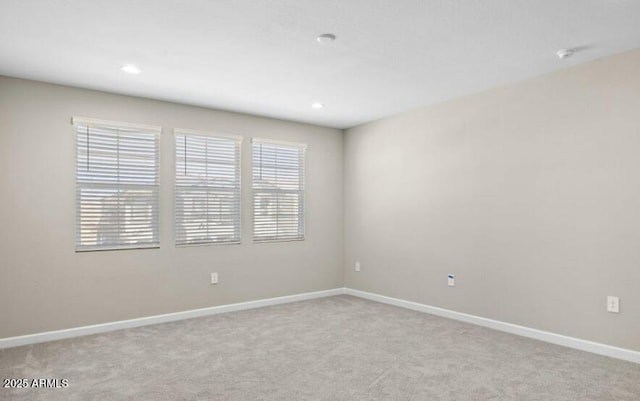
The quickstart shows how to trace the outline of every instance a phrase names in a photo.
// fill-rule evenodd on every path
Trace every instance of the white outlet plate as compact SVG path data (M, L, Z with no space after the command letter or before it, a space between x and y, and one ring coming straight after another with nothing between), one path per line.
M355 270L356 272L360 272L361 271L361 267L360 262L355 262Z
M613 296L607 296L607 311L613 313L619 313L619 297Z
M218 284L218 273L216 272L212 272L211 275L211 284Z
M448 286L452 287L455 286L455 275L453 274L448 274Z

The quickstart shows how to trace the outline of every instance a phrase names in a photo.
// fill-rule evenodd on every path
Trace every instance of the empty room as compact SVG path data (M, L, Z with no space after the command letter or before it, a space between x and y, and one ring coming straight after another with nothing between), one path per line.
M180 0L1 0L0 13L0 400L25 401L162 400L485 401L640 401L640 1L628 0Z

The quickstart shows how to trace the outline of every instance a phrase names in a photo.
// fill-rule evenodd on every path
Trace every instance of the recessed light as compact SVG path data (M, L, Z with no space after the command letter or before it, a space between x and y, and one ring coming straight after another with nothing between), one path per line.
M121 70L127 73L132 74L137 74L141 73L141 70L137 67L134 65L128 64L121 66Z
M557 54L558 58L563 59L568 58L574 55L575 51L574 49L562 49L558 51L557 50L556 56Z
M320 43L329 43L333 42L336 38L337 37L333 34L329 33L325 33L318 36L317 36L316 40Z
M324 106L324 104L320 102L314 102L311 106L312 108L317 109L322 109Z

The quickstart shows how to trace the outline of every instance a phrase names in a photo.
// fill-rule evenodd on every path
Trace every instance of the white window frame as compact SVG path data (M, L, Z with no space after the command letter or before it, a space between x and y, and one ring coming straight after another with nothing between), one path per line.
M252 230L254 243L282 242L295 241L304 241L306 238L306 226L307 222L306 213L307 208L306 201L306 160L307 144L262 138L252 138L251 155L252 166L251 171L252 205L252 213L253 225ZM255 179L257 166L254 164L256 146L261 144L271 146L281 146L285 148L295 148L299 153L299 185L297 190L275 188L271 189L257 188ZM281 236L277 235L271 236L258 235L256 231L257 225L257 197L260 193L285 194L298 194L298 218L297 223L298 227L296 236Z
M174 153L175 157L174 180L174 244L178 247L211 245L240 244L242 239L242 154L242 136L223 133L210 132L188 129L176 128L174 131ZM178 141L180 137L188 138L188 136L226 140L234 142L234 148L237 158L234 162L235 168L236 184L235 188L218 188L208 185L200 185L200 186L181 184L179 182L178 162L179 158L178 151ZM190 241L186 239L187 235L180 237L177 235L184 230L179 227L184 218L179 213L181 208L178 207L180 194L181 189L190 189L194 189L198 188L203 189L212 194L221 193L231 193L235 196L234 225L234 238L225 240L216 240L211 238L207 238L195 241ZM206 235L212 235L213 230Z
M160 141L161 127L157 126L113 121L82 117L73 117L71 121L74 131L76 155L75 160L76 191L75 204L76 221L75 228L75 252L156 248L160 247ZM153 184L120 183L120 164L118 159L117 166L117 183L107 183L96 180L80 180L80 149L79 136L83 134L79 131L81 126L85 127L87 138L89 138L91 128L97 128L136 131L142 136L148 135L153 137L154 145L154 169ZM120 191L124 189L142 189L151 191L151 240L138 243L131 243L119 242L127 229L126 225L121 226L118 218L118 229L114 236L118 236L118 240L103 245L95 244L83 244L83 226L86 231L86 222L82 216L82 191L91 188L102 189L106 192L113 191ZM126 217L133 209L130 205L117 206L119 216L121 211ZM87 143L87 153L91 148ZM94 225L99 230L99 223ZM87 164L91 163L88 158Z

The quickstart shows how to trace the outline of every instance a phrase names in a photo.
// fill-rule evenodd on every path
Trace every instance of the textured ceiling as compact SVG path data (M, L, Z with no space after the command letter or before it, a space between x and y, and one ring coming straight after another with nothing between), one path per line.
M344 128L397 113L639 47L640 43L640 1L630 0L223 0L0 0L0 75L13 76L330 126ZM582 49L571 59L559 60L554 53L565 46ZM118 68L125 63L137 64L143 71L140 75L127 75ZM318 44L314 37L327 31L337 35L333 44ZM317 111L309 106L318 100L327 106Z

